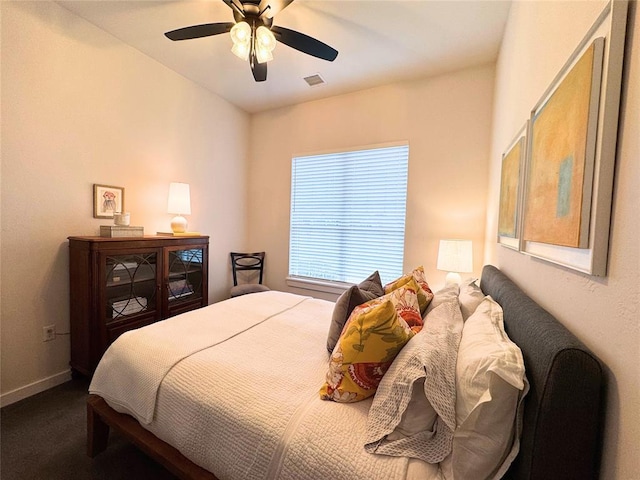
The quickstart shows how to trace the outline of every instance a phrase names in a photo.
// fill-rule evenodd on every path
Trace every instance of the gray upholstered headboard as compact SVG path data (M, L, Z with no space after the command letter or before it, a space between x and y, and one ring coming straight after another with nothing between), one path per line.
M506 333L522 349L530 390L525 400L524 418L520 452L505 478L524 480L574 479L581 480L597 478L601 451L600 439L604 384L603 372L599 361L579 340L551 315L537 304L497 268L487 265L482 271L481 288L503 307Z

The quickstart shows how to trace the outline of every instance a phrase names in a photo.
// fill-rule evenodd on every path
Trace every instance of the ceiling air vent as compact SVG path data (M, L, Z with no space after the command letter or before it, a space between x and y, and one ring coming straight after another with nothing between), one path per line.
M312 87L326 83L324 79L318 74L315 74L304 78L308 85Z

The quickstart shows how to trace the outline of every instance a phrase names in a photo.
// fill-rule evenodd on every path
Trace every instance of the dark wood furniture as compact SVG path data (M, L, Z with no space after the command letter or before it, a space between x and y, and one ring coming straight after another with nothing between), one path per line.
M87 454L92 458L107 448L109 432L111 427L180 479L201 480L218 480L215 475L190 461L174 447L159 439L150 432L141 427L137 420L127 414L121 414L110 408L103 398L96 395L89 395L87 402Z
M481 287L485 294L491 295L503 307L505 328L510 338L518 344L523 353L530 390L525 400L525 409L519 453L504 479L537 480L562 479L581 480L598 478L598 465L601 452L601 423L603 403L604 374L599 360L571 333L557 320L529 297L497 268L488 265L483 268ZM88 395L87 454L92 457L106 449L110 427L119 432L181 479L216 479L214 475L185 458L180 452L145 429L131 416L116 412L98 395Z
M122 333L208 304L208 236L178 237L147 236L126 238L80 237L69 237L71 366L74 374L91 375L108 346Z

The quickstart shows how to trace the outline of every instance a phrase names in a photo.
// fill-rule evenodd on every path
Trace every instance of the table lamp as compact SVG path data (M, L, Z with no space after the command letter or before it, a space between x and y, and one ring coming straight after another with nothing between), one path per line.
M440 240L436 269L450 272L446 275L446 285L455 284L460 285L462 279L459 272L473 272L472 245L472 240Z
M174 233L182 233L186 232L187 226L187 220L183 215L191 215L190 202L190 191L189 184L172 182L169 187L168 207L167 209L168 213L176 215L171 222L171 228Z

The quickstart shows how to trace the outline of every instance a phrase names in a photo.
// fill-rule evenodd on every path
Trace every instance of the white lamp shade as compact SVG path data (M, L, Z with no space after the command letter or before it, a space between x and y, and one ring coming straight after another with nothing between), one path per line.
M264 26L259 26L256 32L256 39L260 45L270 52L273 51L276 45L276 40L273 34L268 28Z
M252 33L250 25L246 21L242 21L237 23L231 28L230 33L231 38L234 44L242 44L244 43L249 44L251 39L251 33Z
M473 272L472 244L472 240L440 240L437 264L436 269L451 272Z
M247 61L249 57L250 49L250 44L248 43L235 43L232 47L232 53L233 53L237 56L243 60Z
M190 191L189 184L183 183L170 183L169 190L168 205L167 210L169 214L187 215L191 214L190 201Z
M271 52L267 49L259 45L256 49L256 59L258 63L265 63L269 61L273 60L273 56Z

